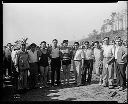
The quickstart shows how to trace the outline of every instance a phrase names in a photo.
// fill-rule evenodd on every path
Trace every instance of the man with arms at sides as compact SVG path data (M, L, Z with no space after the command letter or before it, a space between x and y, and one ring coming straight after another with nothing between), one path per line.
M38 67L39 55L38 51L36 49L36 44L34 43L33 42L30 46L30 50L28 50L29 57L30 71L30 88L33 88L31 89L36 88L36 86L38 82Z
M89 47L89 42L87 41L85 41L84 46L85 44L85 49L83 49L85 58L84 61L84 69L82 77L82 84L86 85L85 84L86 80L86 75L88 70L88 72L87 84L89 84L91 83L92 74L93 68L93 64L94 58L93 51L91 47Z
M109 43L109 37L105 37L103 41L104 42L102 47L103 51L103 58L104 56L103 61L103 70L102 74L103 80L103 84L101 84L105 87L107 87L107 85L110 89L114 87L113 85L114 79L114 65L113 67L114 63L114 58L115 60L114 56L115 58L114 54L115 54L114 50L115 50L112 44L111 46Z
M77 51L79 47L79 43L78 42L74 42L74 47L72 56L73 62L73 67L75 78L75 84L77 84L77 73L75 65L74 57L76 53L76 51Z
M49 50L50 50L51 62L51 86L54 87L55 83L55 73L56 71L57 78L57 82L56 83L58 87L61 83L60 78L61 61L61 53L60 49L57 44L58 44L58 40L56 39L55 39L52 41L53 45Z
M68 47L68 40L64 40L63 43L63 47L61 47L62 59L62 66L63 70L64 82L64 86L66 83L66 78L67 80L67 85L69 85L70 76L71 62L72 55L72 51L70 47Z
M82 76L81 75L82 71L84 67L84 60L85 56L84 58L84 53L82 49L79 48L78 50L79 44L78 42L73 43L78 45L77 48L74 58L74 66L77 73L77 79L76 77L77 81L77 85L78 87L82 84L81 81Z
M102 64L103 58L103 50L102 50L98 41L97 41L95 42L94 43L94 58L95 60L94 67L96 71L96 75L99 76L100 79L99 84L100 86L102 83L102 68L103 62Z

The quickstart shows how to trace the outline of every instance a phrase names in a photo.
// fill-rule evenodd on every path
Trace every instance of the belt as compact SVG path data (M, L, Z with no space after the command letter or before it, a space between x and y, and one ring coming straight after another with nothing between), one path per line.
M59 59L61 57L57 57L55 58L51 58L54 59Z
M106 58L113 58L111 57L103 57Z
M80 60L73 60L76 61L82 61Z
M64 60L72 60L68 58L66 59L61 59Z

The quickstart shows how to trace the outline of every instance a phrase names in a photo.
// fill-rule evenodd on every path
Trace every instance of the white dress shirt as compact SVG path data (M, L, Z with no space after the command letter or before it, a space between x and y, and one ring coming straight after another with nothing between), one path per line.
M82 49L78 49L75 54L74 59L75 60L82 60L84 57L85 59L84 54L84 53Z
M104 45L102 46L103 52L104 57L110 57L114 56L114 46L112 45Z

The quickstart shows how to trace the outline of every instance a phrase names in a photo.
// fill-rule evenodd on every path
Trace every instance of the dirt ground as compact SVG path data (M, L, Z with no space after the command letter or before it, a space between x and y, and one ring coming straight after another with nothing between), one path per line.
M119 91L115 89L108 89L107 87L103 87L98 85L98 77L94 74L93 73L92 80L92 81L90 85L88 85L77 87L73 84L74 80L74 76L71 74L70 86L65 86L61 85L60 87L46 88L39 88L31 90L26 93L20 96L22 97L18 99L13 99L13 101L117 101L119 103L126 103L127 101L127 89L126 89L123 91Z

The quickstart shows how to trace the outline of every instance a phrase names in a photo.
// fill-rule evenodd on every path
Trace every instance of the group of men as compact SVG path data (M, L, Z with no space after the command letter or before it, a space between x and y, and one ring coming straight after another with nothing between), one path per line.
M117 78L116 88L119 88L119 90L122 90L126 88L126 76L127 58L127 42L126 45L122 45L122 41L119 37L115 40L116 44L110 45L109 42L109 37L105 37L103 40L103 44L102 45L97 41L92 45L90 45L88 41L85 41L83 45L81 47L79 43L80 42L74 42L74 47L72 48L68 46L68 40L64 40L63 42L63 46L61 47L58 46L58 40L56 39L55 38L52 42L52 47L47 47L47 43L45 41L41 42L40 47L41 48L37 48L37 45L33 42L30 46L30 50L26 50L26 44L22 44L20 50L16 51L15 48L11 51L11 44L8 44L6 49L4 49L4 63L5 69L8 69L8 74L11 76L13 70L10 69L12 69L11 65L13 65L15 69L19 74L18 75L17 88L23 90L36 88L38 81L39 83L38 76L40 72L40 80L41 86L48 87L49 87L47 81L49 73L49 68L51 71L51 87L54 87L57 83L57 87L58 86L63 83L64 87L66 85L70 85L70 73L71 65L72 63L75 79L75 83L77 87L81 86L82 85L91 84L92 74L94 68L95 71L97 76L99 76L99 84L105 87L114 88L114 74L116 71L116 80ZM63 82L60 78L61 73L60 75L61 67L63 70ZM29 85L28 82L28 75L30 80L29 81ZM56 82L55 79L55 71L56 73ZM6 70L5 73L3 74L6 74Z

